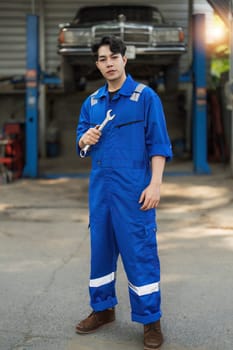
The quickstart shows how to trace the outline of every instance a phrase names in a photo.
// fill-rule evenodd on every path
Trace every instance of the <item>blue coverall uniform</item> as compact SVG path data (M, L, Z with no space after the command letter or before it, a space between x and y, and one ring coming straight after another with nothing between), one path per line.
M142 192L150 182L151 176L150 160L152 156L163 156L167 159L173 157L162 106L159 97L152 89L136 82L128 75L122 87L111 100L106 85L87 98L82 105L77 131L77 151L80 151L78 144L79 139L89 128L101 124L106 115L107 109L117 116L104 127L99 142L95 145L91 146L90 153L92 160L92 168L90 176L89 195L91 249L91 267L89 288L91 308L96 311L101 311L113 307L118 303L115 291L117 260L120 253L128 281L132 320L145 324L157 321L161 317L160 298L160 264L157 250L156 233L156 217L154 209L142 211L138 202Z

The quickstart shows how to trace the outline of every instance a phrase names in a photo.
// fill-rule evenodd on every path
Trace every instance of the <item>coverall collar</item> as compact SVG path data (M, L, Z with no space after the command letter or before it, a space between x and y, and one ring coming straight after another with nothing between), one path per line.
M118 92L118 94L127 96L131 96L137 85L137 83L132 79L131 75L128 74L122 86ZM108 87L107 82L103 87L99 89L97 93L95 94L95 98L99 98L106 97L108 94Z

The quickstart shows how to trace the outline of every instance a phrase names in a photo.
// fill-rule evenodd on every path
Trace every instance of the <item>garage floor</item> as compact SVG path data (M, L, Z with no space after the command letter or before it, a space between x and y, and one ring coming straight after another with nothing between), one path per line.
M118 320L88 337L75 334L74 328L76 323L90 312L88 296L89 256L89 241L87 196L88 178L60 178L58 179L21 179L10 184L0 186L0 326L0 350L143 350L142 326L131 322L126 276L123 271L120 260L117 278L117 293L119 301L116 312ZM221 165L213 167L213 174L209 176L165 176L162 188L162 197L158 212L158 237L161 266L162 306L163 312L162 325L165 337L164 350L232 350L233 338L233 308L232 299L233 281L232 277L233 255L233 222L232 218L233 206L232 178Z

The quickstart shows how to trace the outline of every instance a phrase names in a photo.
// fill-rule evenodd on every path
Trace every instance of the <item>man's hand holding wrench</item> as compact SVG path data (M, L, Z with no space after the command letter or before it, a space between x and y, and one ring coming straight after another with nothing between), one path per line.
M83 158L87 155L86 154L92 145L96 144L98 142L101 135L101 132L107 123L112 120L115 116L115 114L113 115L111 115L112 110L111 109L107 111L106 116L102 123L98 126L94 128L89 128L85 134L84 134L80 140L80 143L86 145L81 149L80 153L80 157Z

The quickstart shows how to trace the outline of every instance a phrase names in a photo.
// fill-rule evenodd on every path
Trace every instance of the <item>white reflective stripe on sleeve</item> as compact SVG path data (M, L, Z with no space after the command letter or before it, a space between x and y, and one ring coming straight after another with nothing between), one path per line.
M94 92L91 96L91 106L92 106L98 103L98 101L99 100L95 99L95 95L100 91L98 90Z
M98 103L98 100L93 97L91 97L91 106L93 106Z
M158 282L146 285L139 287L132 285L129 281L129 288L131 288L137 295L141 296L154 293L154 292L158 292L160 289L160 283Z
M139 84L138 84L135 90L132 95L131 94L130 100L137 102L138 102L139 96L140 98L140 93L142 92L146 85L145 85L141 83Z
M97 287L110 283L115 280L115 272L113 272L109 274L99 278L93 279L90 280L89 285L91 287Z

